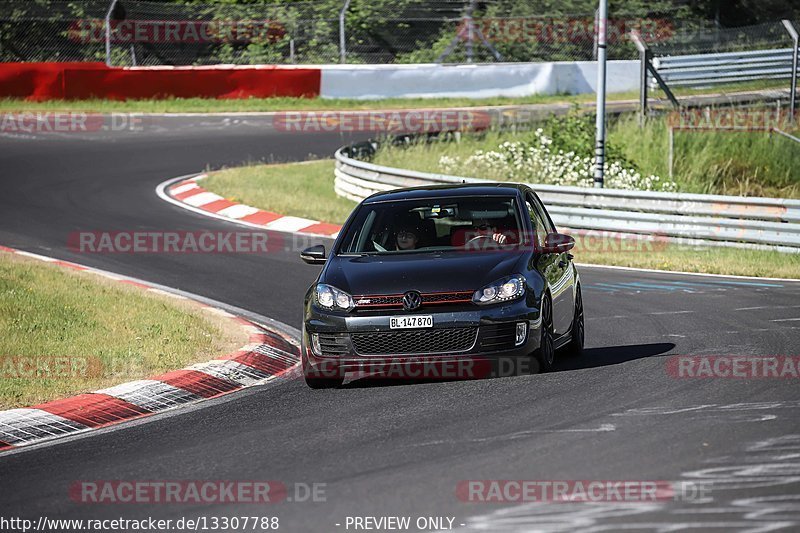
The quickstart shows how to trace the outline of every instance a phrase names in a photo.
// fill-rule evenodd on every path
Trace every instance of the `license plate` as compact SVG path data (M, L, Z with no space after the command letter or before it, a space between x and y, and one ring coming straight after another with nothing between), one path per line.
M413 316L408 316L390 317L390 329L405 329L428 328L433 327L433 320L432 315L415 315Z

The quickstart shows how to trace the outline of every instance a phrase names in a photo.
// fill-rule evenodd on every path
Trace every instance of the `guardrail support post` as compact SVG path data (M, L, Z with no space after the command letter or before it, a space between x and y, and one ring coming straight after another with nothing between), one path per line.
M795 121L796 100L797 94L798 70L798 63L800 51L800 35L790 20L782 20L783 24L789 33L793 41L792 75L790 101L790 120L793 125Z
M642 82L641 98L645 99L641 102L643 114L647 106L647 71L653 76L661 89L666 95L675 108L680 108L680 104L675 96L658 71L653 65L652 58L652 53L647 47L638 31L635 30L630 33L632 40L640 53L640 57L642 61Z
M112 13L116 5L118 0L112 0L106 15L105 20L105 45L106 65L110 67L111 65L111 29L110 24Z

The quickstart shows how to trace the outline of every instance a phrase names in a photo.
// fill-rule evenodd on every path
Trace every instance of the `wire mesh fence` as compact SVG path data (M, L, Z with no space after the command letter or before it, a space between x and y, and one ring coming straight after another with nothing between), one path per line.
M592 60L595 54L595 13L542 15L523 3L503 0L476 2L472 0L386 0L376 3L354 0L345 4L344 0L320 0L309 2L210 4L120 0L93 0L82 2L55 0L0 0L0 61L105 61L108 42L112 65L175 65L285 63L328 63L343 60L349 63L385 63ZM653 41L668 37L675 29L674 13L619 13L608 23L610 59L635 58L635 50L626 35L634 28Z
M757 25L735 28L720 28L711 26L707 27L691 28L676 32L668 39L652 41L649 45L655 56L683 55L737 52L743 51L788 48L792 46L792 40L786 29L780 21L776 21Z
M209 3L126 0L0 0L0 61L106 61L118 65L306 64L344 62L351 63L440 63L547 61L591 61L596 55L595 21L595 13L541 14L535 3L509 0L331 0L231 3ZM628 34L637 30L657 56L790 46L790 40L779 22L743 28L724 29L688 16L681 3L653 1L633 13L615 13L607 24L609 59L637 59L637 52Z

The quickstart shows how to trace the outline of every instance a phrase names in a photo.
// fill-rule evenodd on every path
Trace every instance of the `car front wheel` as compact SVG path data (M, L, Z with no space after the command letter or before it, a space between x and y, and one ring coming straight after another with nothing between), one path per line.
M565 350L566 353L572 356L579 356L583 354L585 333L584 322L584 313L580 286L578 286L575 301L575 307L573 320L571 330L571 339Z
M541 306L540 346L536 354L536 358L539 364L540 372L548 372L553 369L555 357L554 340L552 313L552 305L549 298L543 296Z

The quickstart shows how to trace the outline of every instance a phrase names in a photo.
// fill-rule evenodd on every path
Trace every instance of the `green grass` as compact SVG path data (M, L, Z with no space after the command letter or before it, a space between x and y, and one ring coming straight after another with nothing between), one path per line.
M762 132L706 132L676 131L674 146L674 178L680 190L686 192L796 198L800 197L800 179L797 170L800 166L800 145L779 135ZM609 142L621 148L628 159L644 172L665 177L669 175L668 155L669 147L667 123L663 120L651 120L645 129L640 129L636 117L623 117L610 129Z
M79 393L94 390L176 369L232 351L246 343L247 339L240 329L226 320L174 299L145 293L140 289L123 285L88 273L74 272L2 252L0 258L0 409L28 406ZM70 357L67 371L56 371L54 364ZM38 369L34 375L26 375L33 368Z
M203 187L227 198L273 212L341 224L356 205L354 202L336 196L333 190L333 176L334 164L333 160L321 160L303 163L247 166L212 173L202 183Z
M474 134L462 134L460 142L443 142L421 143L405 147L385 146L378 151L373 160L374 164L400 168L411 169L424 172L439 173L443 172L439 165L439 161L442 156L458 157L465 159L478 150L489 150L506 141L511 141L529 137L529 132L514 133L510 132L489 131L484 133ZM493 180L500 179L499 176L465 176Z
M298 216L342 224L356 203L337 197L333 189L333 160L325 160L299 164L263 165L231 169L213 173L203 183L203 187L246 204L286 215ZM651 247L632 241L621 243L613 240L600 242L592 241L575 250L576 261L584 263L718 274L789 278L800 278L800 254L789 254L768 251L703 247L697 248L658 244Z
M0 111L6 112L21 111L79 111L103 113L117 112L150 113L270 112L304 110L358 110L490 106L556 103L580 103L594 101L596 96L589 94L576 96L560 95L537 95L514 98L499 97L479 99L459 98L395 98L379 100L300 98L277 97L273 98L228 99L178 98L158 100L137 100L117 101L96 99L92 100L70 101L57 100L36 102L19 99L0 99ZM637 93L623 93L608 96L613 100L635 99Z
M619 251L614 245L610 245L608 250L576 250L574 254L578 263L597 264L671 271L778 278L800 279L800 254L784 253L783 252L710 247L686 247L671 245L659 250L651 251L635 250L636 245L624 246Z

